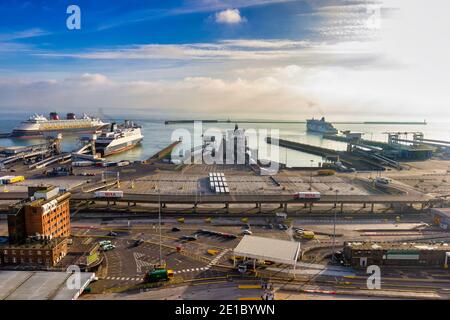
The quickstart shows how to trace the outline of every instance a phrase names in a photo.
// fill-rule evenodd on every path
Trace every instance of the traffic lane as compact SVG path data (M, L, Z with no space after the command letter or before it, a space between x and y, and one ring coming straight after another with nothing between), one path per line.
M295 204L308 203L312 200L295 200L292 195L282 195L278 194L270 195L253 194L245 195L203 195L200 202L196 194L188 195L173 195L141 194L124 194L124 196L119 198L95 198L94 194L87 193L81 194L78 193L71 196L73 200L88 200L109 201L155 203L163 202L166 203L191 203L195 202L200 203L253 203L257 202L266 203L275 203L286 202ZM363 196L357 195L326 195L322 195L320 199L312 202L325 203L340 203L388 203L392 202L413 203L418 203L431 200L433 197L423 194L413 195L368 195Z

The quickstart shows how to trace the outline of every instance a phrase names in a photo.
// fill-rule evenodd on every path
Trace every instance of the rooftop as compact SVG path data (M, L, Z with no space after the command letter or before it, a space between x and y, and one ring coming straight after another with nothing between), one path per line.
M450 251L450 244L445 243L441 244L414 243L413 242L409 243L387 243L365 242L347 242L346 245L354 249L367 250L443 250Z
M64 241L67 241L67 239L61 238L54 238L54 239L42 241L33 241L28 243L14 244L7 243L5 244L1 244L0 247L2 249L12 249L16 250L27 249L51 249L60 244Z
M74 278L78 275L64 272L25 271L0 271L0 300L73 300L77 299L80 292L84 288L92 281L95 275L94 273L80 273L80 282L81 288L69 288L68 284L76 283Z
M295 265L300 251L300 243L296 242L261 237L245 235L243 238L234 250L234 254L237 256L241 256L254 259L268 260L280 263Z

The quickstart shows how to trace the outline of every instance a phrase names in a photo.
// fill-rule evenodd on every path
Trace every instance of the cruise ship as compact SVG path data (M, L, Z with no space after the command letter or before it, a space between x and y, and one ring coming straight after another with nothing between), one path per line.
M65 119L60 119L59 115L55 112L51 112L48 119L42 115L35 114L25 121L22 121L18 126L14 128L10 136L15 137L40 137L47 133L55 132L59 133L72 132L94 132L102 129L108 126L110 123L103 123L100 119L91 117L84 114L82 118L77 119L74 113L68 113Z
M315 132L325 134L337 134L338 130L334 128L332 124L330 122L326 122L324 117L323 116L320 120L314 119L308 119L307 122L307 131Z
M110 131L102 132L97 138L95 144L96 150L102 154L102 156L106 156L119 153L133 148L139 144L143 140L143 136L141 132L141 128L133 123L126 120L123 125L119 126L115 123L112 123Z

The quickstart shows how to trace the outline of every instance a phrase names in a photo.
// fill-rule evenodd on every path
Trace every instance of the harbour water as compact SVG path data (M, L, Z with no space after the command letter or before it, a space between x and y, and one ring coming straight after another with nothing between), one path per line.
M134 120L141 125L144 139L140 146L133 149L107 158L113 160L144 160L151 156L170 143L172 134L177 129L185 129L193 133L193 124L189 123L165 125L164 120L140 119ZM425 125L373 124L355 124L337 124L333 125L339 130L348 130L365 133L364 138L370 140L387 141L387 135L383 132L406 132L419 131L424 133L425 138L433 139L450 140L450 123L429 123ZM337 150L345 150L346 144L342 142L323 139L321 135L306 132L306 124L302 123L238 123L240 129L265 129L269 130L278 129L280 138L286 139ZM287 166L298 167L314 166L323 161L320 157L292 150L271 146L274 154L278 153L278 160L283 163L287 162ZM43 139L31 139L1 138L0 146L20 146L41 143ZM78 135L63 135L62 147L64 151L71 151L82 146ZM25 113L22 117L17 116L13 119L0 119L0 132L10 132L21 121L29 117ZM233 129L236 123L203 123L203 130L214 128L222 130ZM268 154L268 158L277 160L276 156ZM114 119L121 123L124 119ZM272 150L269 144L268 151Z

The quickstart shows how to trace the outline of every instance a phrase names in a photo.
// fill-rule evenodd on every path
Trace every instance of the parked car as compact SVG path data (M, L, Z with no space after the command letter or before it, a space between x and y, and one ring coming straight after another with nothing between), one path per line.
M185 235L180 238L183 240L190 241L194 241L198 239L197 235Z
M111 230L108 234L108 236L116 237L118 234L116 232L112 231Z
M110 240L102 240L104 241L100 241L99 244L101 246L109 245L112 244Z
M287 230L288 228L286 225L282 224L278 224L278 229L283 230Z
M107 244L107 245L102 246L102 250L105 251L109 251L115 249L115 246L111 244Z
M134 247L137 247L143 243L144 243L144 240L142 239L137 239L139 240L135 240L135 242L133 244Z
M252 235L252 231L251 231L247 229L245 230L243 230L242 233L244 235Z
M174 227L170 230L173 232L177 232L181 231L181 229L177 227Z

